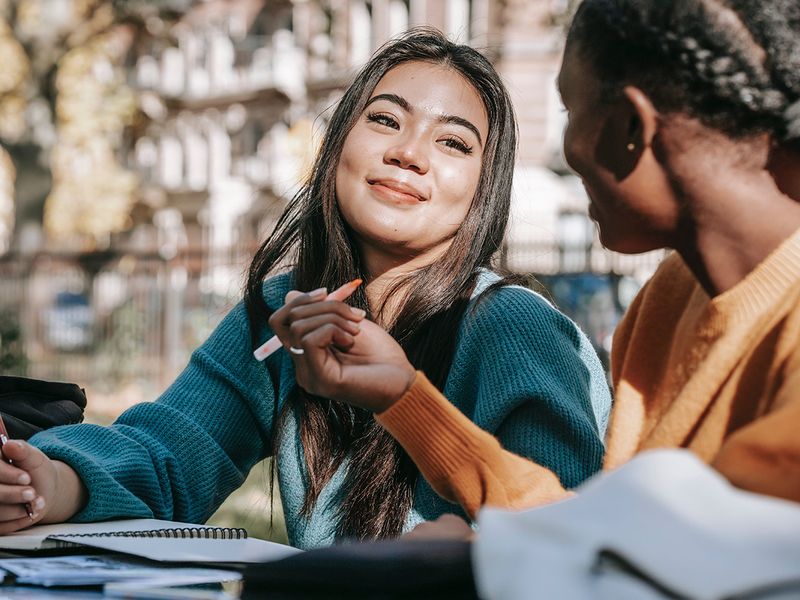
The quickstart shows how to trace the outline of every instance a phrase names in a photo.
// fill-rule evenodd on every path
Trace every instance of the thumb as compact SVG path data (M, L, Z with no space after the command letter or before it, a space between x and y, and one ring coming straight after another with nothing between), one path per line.
M26 470L34 469L41 465L44 456L43 453L36 448L21 440L9 440L2 448L2 452L5 457L13 462L15 466L21 469Z

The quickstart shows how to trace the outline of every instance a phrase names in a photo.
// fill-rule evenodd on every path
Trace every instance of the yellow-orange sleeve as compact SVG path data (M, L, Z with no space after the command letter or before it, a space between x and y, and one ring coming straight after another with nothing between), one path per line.
M459 503L472 519L483 505L511 508L526 508L559 500L573 494L563 488L558 478L552 471L525 458L505 450L494 436L479 427L458 410L427 378L423 373L418 371L414 382L405 395L385 411L374 417L401 444L436 492L449 501Z

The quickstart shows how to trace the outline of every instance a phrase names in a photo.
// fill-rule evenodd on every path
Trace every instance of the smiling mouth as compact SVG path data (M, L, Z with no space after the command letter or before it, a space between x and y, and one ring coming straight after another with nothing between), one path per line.
M374 180L367 180L372 189L381 196L396 202L409 203L414 204L427 201L427 198L409 186L392 181Z

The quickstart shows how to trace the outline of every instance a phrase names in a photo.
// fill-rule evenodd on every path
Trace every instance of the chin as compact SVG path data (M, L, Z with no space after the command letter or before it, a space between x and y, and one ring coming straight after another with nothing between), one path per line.
M632 238L605 236L601 232L600 239L602 246L611 251L623 254L640 254L656 250L662 249L664 246L651 240L645 240Z
M597 226L599 239L603 247L608 250L624 254L637 254L656 249L659 247L653 240L649 240L641 236L631 235L632 230L628 228L621 230L607 227L598 222Z

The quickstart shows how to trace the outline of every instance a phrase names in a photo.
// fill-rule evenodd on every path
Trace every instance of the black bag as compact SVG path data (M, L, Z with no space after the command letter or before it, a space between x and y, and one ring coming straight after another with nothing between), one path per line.
M404 540L346 544L300 553L278 561L249 566L244 572L243 600L353 600L401 600L405 599L474 600L478 598L473 577L469 542L458 540Z
M0 376L0 410L10 438L26 440L37 432L58 425L80 423L83 419L83 413L87 400L83 389L74 383L53 382L13 376Z

